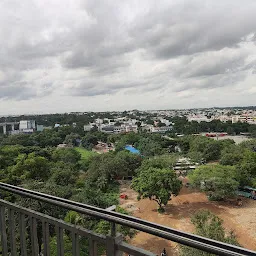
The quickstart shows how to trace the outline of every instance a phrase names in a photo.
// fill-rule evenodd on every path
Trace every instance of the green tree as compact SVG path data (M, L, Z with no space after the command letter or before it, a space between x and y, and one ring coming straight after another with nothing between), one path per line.
M79 202L92 205L103 208L106 208L110 206L118 204L119 187L115 184L109 185L107 189L102 190L102 189L95 185L95 183L90 182L87 180L84 185L84 186L80 192L72 196L72 199Z
M140 173L141 171L145 171L150 168L167 169L173 169L173 167L177 161L178 157L176 154L169 154L167 155L162 155L153 157L155 158L150 158L144 159L141 165L137 170L137 173Z
M132 186L139 194L138 199L144 198L148 198L157 202L159 209L158 207L159 212L163 212L164 210L163 206L166 205L171 198L172 195L177 196L181 188L181 183L178 179L175 172L172 170L155 168L151 167L152 168L144 169L139 173L138 177L134 178L132 182Z
M94 229L96 232L101 234L106 235L110 234L111 227L111 223L108 221L100 220L102 221L99 221ZM125 240L133 238L136 233L136 230L126 227L122 225L117 225L117 229L116 230L117 232L122 234ZM116 207L116 212L118 212L126 215L130 215L128 211L127 211L123 208L119 206Z
M250 150L245 150L242 161L239 162L236 167L237 173L237 178L239 181L241 186L248 185L252 185L253 181L256 177L256 152L248 151Z
M24 180L29 179L44 181L48 179L50 175L50 167L47 159L43 157L39 156L35 156L35 155L36 154L32 153L27 156L25 155L20 155L16 165L10 167L10 174L14 176L18 177Z
M232 166L212 165L204 165L206 166L201 166L196 169L188 175L188 177L192 185L205 191L208 193L210 199L215 200L222 200L228 197L231 197L235 195L235 192L238 187L239 183L236 179L237 174L236 173L236 168Z
M149 137L144 137L146 138L142 138L135 144L135 148L136 147L140 150L143 155L148 157L150 156L161 155L163 153L163 149L161 143L158 141L153 140Z
M64 143L74 146L78 146L77 138L78 139L80 139L80 135L78 134L72 133L67 135L66 136L64 142Z
M207 162L209 161L218 160L220 158L221 150L221 146L218 142L214 141L210 141L212 142L209 142L206 146L203 151L203 160L204 158Z
M98 138L94 135L90 133L87 133L82 139L82 146L86 148L87 149L92 149L96 144L97 146L98 140Z
M73 185L75 184L77 179L78 179L78 172L74 165L65 163L63 162L56 162L51 169L52 176L51 174L50 180L57 184L58 185L62 186Z
M76 164L81 158L81 154L79 152L72 148L57 148L57 149L53 151L52 156L53 161L63 161L61 162Z
M192 216L191 221L194 224L195 228L195 234L201 236L205 237L222 242L232 244L238 246L239 246L235 235L233 231L226 232L223 226L223 222L220 218L209 211L207 210L201 210ZM181 246L181 255L184 256L207 256L214 255L194 248L185 246Z

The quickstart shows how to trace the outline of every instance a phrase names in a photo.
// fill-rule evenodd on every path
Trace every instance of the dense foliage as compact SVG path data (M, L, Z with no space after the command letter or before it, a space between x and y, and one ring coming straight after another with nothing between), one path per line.
M236 145L231 142L233 141L218 141L220 149L215 160L220 160L218 164L201 166L191 173L189 176L190 181L192 185L207 192L210 198L216 200L220 200L234 195L239 186L249 186L256 187L256 154L255 150L256 146L256 140L249 140ZM199 152L200 144L196 138L191 144L193 144L196 140L195 148L189 147L189 155L191 152ZM207 139L201 139L198 140L207 143ZM208 154L213 154L213 150ZM203 148L207 147L206 143Z
M235 235L232 231L226 232L223 226L223 222L220 218L209 211L205 210L201 210L192 216L191 221L195 227L195 234L215 240L235 245L239 245L238 243ZM206 256L214 255L216 254L211 254L197 249L185 246L181 246L181 255L186 256Z
M119 180L133 177L132 186L139 194L139 198L148 198L157 202L160 213L172 197L178 194L181 188L181 183L173 169L179 157L187 157L201 165L188 175L190 182L193 186L206 192L211 200L220 200L234 196L238 187L247 185L256 187L256 140L247 141L236 145L233 140L221 140L217 141L203 136L193 135L178 137L174 134L169 134L172 138L158 134L152 134L143 132L124 134L107 134L96 131L82 132L83 116L78 117L65 115L56 116L64 123L72 124L74 120L78 123L77 127L65 126L31 134L24 134L5 136L0 137L0 180L4 182L92 205L105 208L119 203ZM110 229L109 224L104 221L98 221L88 216L84 216L29 199L25 200L17 196L10 196L7 192L3 197L22 205L84 227L106 235ZM173 118L175 132L190 134L202 131L225 131L229 129L230 133L248 132L251 127L246 124L221 124L217 121L197 123L189 123L183 118ZM233 242L233 236L223 236L221 221L217 218L208 213L201 213L192 219L196 227L196 233L222 241ZM114 143L116 150L105 154L98 154L90 150L99 142ZM65 233L65 249L68 256L70 254L71 240L69 234ZM119 230L126 237L134 236L134 231L120 226ZM124 149L126 145L132 145L140 151L140 155L130 153ZM51 233L51 252L56 253L56 241L55 232ZM196 255L196 251L190 251L186 248L182 251L188 255ZM45 124L51 122L41 115L38 120ZM68 144L69 148L57 148L56 146L62 143ZM81 255L88 255L85 245ZM92 117L88 115L86 121L92 121ZM151 116L148 116L147 122L152 123ZM117 209L121 212L128 214L121 208ZM84 246L88 241L83 241Z
M158 206L159 206L158 211L163 213L164 209L163 207L165 204L166 206L172 195L177 196L181 188L181 183L178 179L176 173L172 170L169 169L149 167L150 168L142 168L139 173L137 177L133 179L132 186L139 194L138 199L139 200L142 198L148 198L157 202Z

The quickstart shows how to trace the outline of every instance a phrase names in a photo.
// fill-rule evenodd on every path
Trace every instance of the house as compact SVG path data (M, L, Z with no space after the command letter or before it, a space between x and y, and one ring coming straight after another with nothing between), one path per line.
M150 129L151 132L154 133L164 133L168 131L172 130L172 127L170 126L156 127L152 126Z
M137 133L138 131L138 129L137 125L128 125L126 126L125 127L125 132L129 133L127 132L133 132Z
M94 127L90 124L86 125L84 125L84 130L85 132L92 131L90 130Z

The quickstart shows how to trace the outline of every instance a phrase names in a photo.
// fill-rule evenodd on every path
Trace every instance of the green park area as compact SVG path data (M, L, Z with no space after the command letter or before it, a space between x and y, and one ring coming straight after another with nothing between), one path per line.
M81 160L85 160L85 161L89 159L91 157L96 155L98 154L94 152L81 147L75 147L75 150L81 154Z

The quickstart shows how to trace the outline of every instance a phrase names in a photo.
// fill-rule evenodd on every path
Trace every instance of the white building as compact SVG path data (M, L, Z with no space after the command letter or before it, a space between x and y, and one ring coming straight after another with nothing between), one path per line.
M232 116L232 123L242 122L243 123L256 124L256 116L240 115L235 115L237 116Z
M125 126L125 130L128 134L128 132L133 132L137 133L138 132L138 128L137 125L127 125L129 126Z
M151 132L154 133L164 133L168 131L172 130L172 127L165 126L161 127L156 127L152 126L150 129Z
M89 124L88 125L84 125L84 131L87 132L87 131L91 131L91 130L93 127L93 125Z
M29 130L29 133L32 129L32 133L36 128L36 125L35 120L21 120L19 124L19 129L20 131L24 131Z
M208 116L194 115L192 116L188 116L188 118L187 118L189 122L194 121L198 122L199 123L203 121L205 122L209 122L213 120L206 117Z
M126 132L126 128L123 126L114 126L113 128L113 132L116 133L122 133Z

